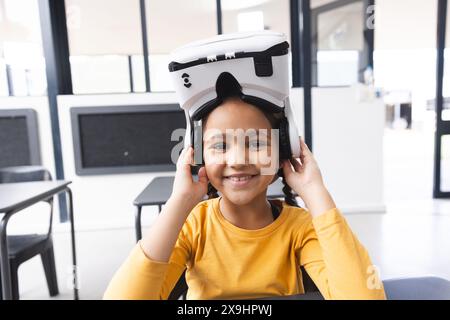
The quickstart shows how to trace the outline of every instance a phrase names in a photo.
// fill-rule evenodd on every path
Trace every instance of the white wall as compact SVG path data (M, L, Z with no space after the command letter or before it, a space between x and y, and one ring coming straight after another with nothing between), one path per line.
M356 87L334 88L313 88L312 93L313 152L319 164L325 181L338 206L346 212L384 211L383 188L383 136L385 113L384 105L381 99L363 100L365 87L358 86Z
M337 204L345 213L362 212L379 212L386 211L383 196L383 144L385 109L382 99L371 99L372 91L367 87L359 85L351 87L324 88L318 87L312 88L312 117L313 139L313 153L319 164L326 184ZM303 88L293 88L290 97L292 108L300 135L304 136L304 119Z

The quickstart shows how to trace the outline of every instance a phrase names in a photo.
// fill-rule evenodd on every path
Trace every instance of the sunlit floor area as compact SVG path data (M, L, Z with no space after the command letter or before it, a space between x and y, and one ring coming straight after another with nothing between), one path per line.
M384 145L385 151L385 188L386 212L374 213L359 213L345 214L354 231L370 253L373 263L378 266L383 279L410 276L434 275L450 279L450 200L432 199L433 145L433 135L432 130L422 128L421 130L396 130L386 129ZM77 247L80 299L100 299L112 275L126 257L134 244L135 235L133 228L77 232ZM49 299L41 262L39 258L35 258L23 264L19 271L19 280L21 299ZM72 299L71 280L71 256L69 235L65 233L55 233L54 237L60 295L54 299Z

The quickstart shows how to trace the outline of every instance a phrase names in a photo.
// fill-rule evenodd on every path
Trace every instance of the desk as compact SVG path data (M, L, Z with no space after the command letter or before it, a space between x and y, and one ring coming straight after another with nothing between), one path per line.
M8 255L7 230L7 224L11 216L18 212L39 202L50 198L62 192L66 193L68 197L68 205L71 228L71 242L72 248L74 291L74 299L78 301L78 288L76 266L75 235L74 228L73 205L72 193L68 186L72 182L68 181L38 181L36 182L28 182L0 184L0 264L3 295L3 299L8 300L12 298L10 269Z
M142 238L141 217L142 207L157 205L158 207L158 212L160 212L163 204L165 204L169 198L172 192L174 177L172 176L158 177L152 180L142 192L138 196L133 203L136 208L135 213L135 227L136 241L138 241ZM284 197L284 193L282 191L283 185L281 179L278 179L268 187L268 198L277 198ZM195 176L194 180L198 180Z

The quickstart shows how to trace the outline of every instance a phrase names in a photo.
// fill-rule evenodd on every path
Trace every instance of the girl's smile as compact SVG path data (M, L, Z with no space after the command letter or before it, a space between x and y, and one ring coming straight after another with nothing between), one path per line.
M246 188L252 185L259 176L259 174L251 174L242 173L238 174L235 174L227 176L224 176L224 180L226 184L233 188L239 189L240 188Z

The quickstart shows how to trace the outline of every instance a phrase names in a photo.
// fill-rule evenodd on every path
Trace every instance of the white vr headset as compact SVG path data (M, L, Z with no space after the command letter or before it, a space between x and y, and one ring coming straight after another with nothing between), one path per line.
M289 47L284 34L270 31L239 33L220 35L204 40L194 42L179 48L172 52L169 68L173 83L181 108L185 111L187 127L185 139L185 146L193 145L195 150L194 159L195 164L203 164L202 149L202 135L195 132L201 132L201 119L216 107L222 103L222 97L218 91L217 83L226 76L226 81L235 81L240 89L240 98L246 102L271 113L284 113L279 132L280 159L300 156L300 148L298 131L296 127L289 99L289 84L288 51Z

